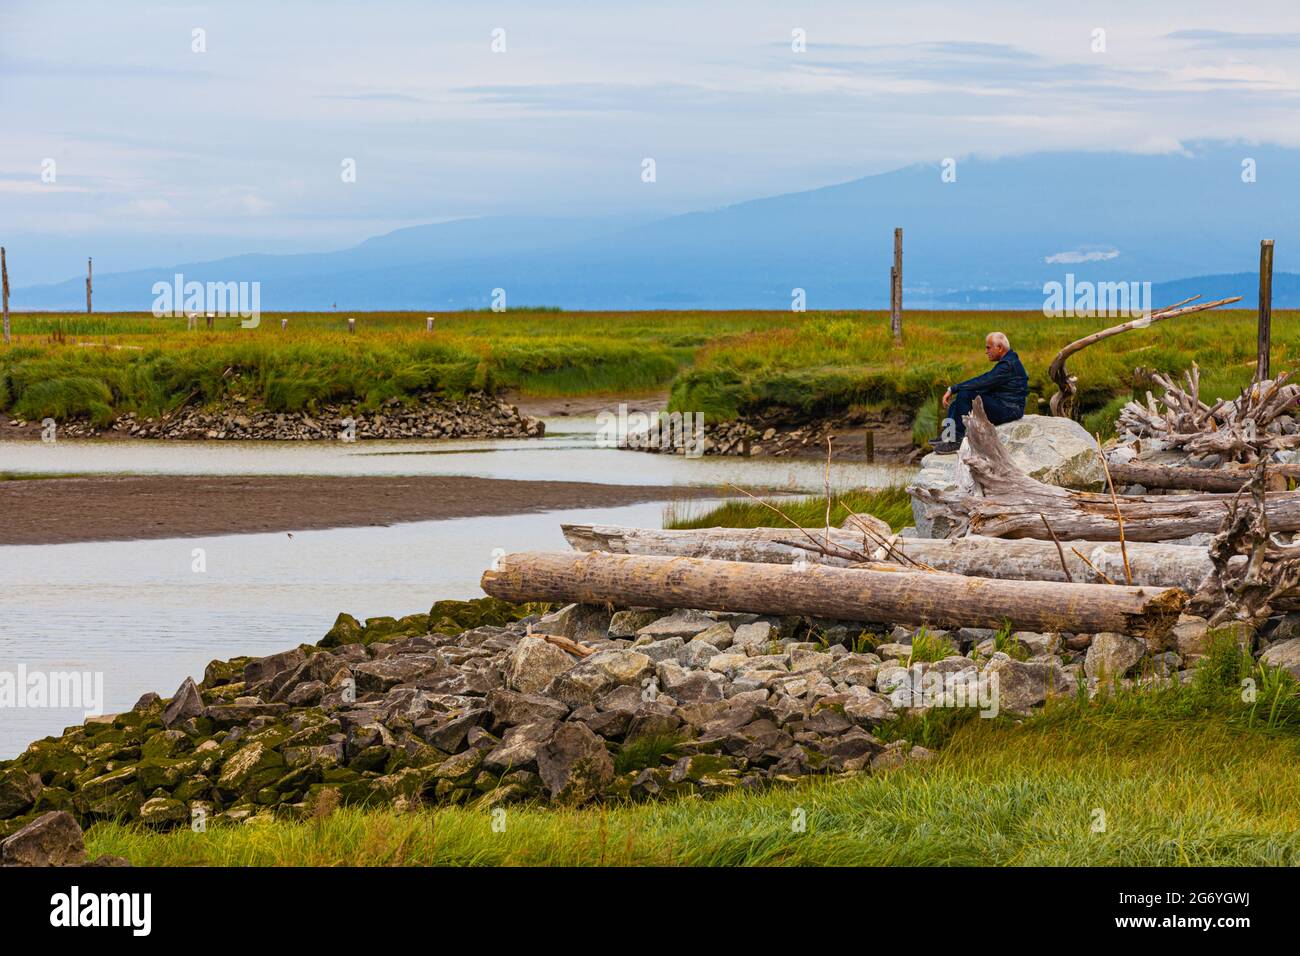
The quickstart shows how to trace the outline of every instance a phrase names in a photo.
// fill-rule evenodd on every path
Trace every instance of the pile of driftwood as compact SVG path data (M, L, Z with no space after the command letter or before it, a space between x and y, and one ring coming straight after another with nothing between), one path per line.
M1120 431L1139 439L1150 438L1159 440L1165 448L1183 450L1198 456L1217 455L1224 461L1250 463L1258 461L1269 452L1300 447L1300 432L1293 417L1300 399L1300 387L1288 383L1284 372L1275 379L1253 382L1235 401L1220 399L1211 406L1199 398L1199 369L1194 362L1192 369L1185 373L1183 387L1156 372L1150 378L1165 391L1159 403L1147 391L1145 404L1131 401L1121 412L1117 424Z
M1275 611L1299 608L1300 550L1274 544L1270 531L1300 530L1300 492L1268 493L1262 465L1236 493L1128 496L1074 491L1040 483L1016 468L977 399L960 459L971 478L972 491L939 498L934 491L915 489L958 517L961 530L950 539L901 538L870 515L853 515L843 528L790 528L667 530L594 525L564 525L571 552L510 554L482 577L487 594L512 601L581 602L625 607L692 608L940 627L1011 627L1026 631L1120 632L1160 643L1189 606L1218 624L1231 619L1254 623ZM1216 535L1208 546L1170 542L1202 532Z
M1283 376L1253 383L1235 400L1207 404L1199 399L1199 370L1193 366L1181 386L1162 376L1152 377L1165 394L1126 406L1118 423L1129 439L1214 460L1220 467L1185 467L1106 459L1107 490L1097 494L1042 483L1018 468L976 399L960 454L958 490L913 487L908 490L950 518L951 538L902 538L870 515L852 515L843 528L706 529L679 531L594 525L564 525L573 552L510 555L482 577L486 593L506 600L580 602L628 607L693 608L777 615L801 615L886 624L1013 628L1040 632L1122 632L1160 645L1185 609L1219 624L1235 621L1256 625L1275 612L1300 609L1300 547L1279 544L1274 533L1300 531L1300 492L1284 490L1300 469L1271 462L1273 452L1300 446L1300 426L1294 418L1300 390ZM1070 413L1077 382L1065 369L1065 359L1098 340L1158 321L1235 302L1228 299L1193 306L1185 302L1079 340L1063 348L1049 370L1060 390L1051 403L1056 414ZM1117 484L1182 490L1188 493L1120 495Z

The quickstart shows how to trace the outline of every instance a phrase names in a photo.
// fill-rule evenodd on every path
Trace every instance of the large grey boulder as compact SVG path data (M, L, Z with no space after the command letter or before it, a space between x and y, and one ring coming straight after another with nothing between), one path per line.
M1094 438L1078 423L1070 419L1046 416L1028 415L1017 421L996 426L997 435L1019 469L1043 483L1084 490L1099 490L1105 482L1104 469ZM922 468L910 484L948 496L972 491L974 487L969 475L959 461L959 454L941 455L932 453L922 458ZM951 519L937 513L935 506L914 496L912 502L915 526L919 537L945 537L952 529Z
M191 678L186 677L163 712L162 719L163 725L168 728L181 721L191 717L201 716L204 712L204 705L196 686Z
M1074 676L1057 664L1049 662L1020 662L999 653L984 669L984 680L989 681L996 675L997 684L992 685L999 711L1023 714L1030 712L1031 708L1043 703L1051 696L1067 696L1075 693L1077 684Z
M1103 680L1114 680L1124 678L1140 662L1147 652L1147 646L1143 641L1118 633L1097 633L1090 644L1085 659L1084 670L1087 677Z
M86 862L83 834L74 817L66 811L51 811L37 818L12 834L0 844L0 866L42 867L47 866L79 866Z
M591 704L618 686L625 685L639 686L641 679L654 673L654 666L648 656L631 650L597 652L554 678L545 688L544 694L573 708Z
M598 796L614 777L614 765L603 740L582 723L574 721L561 724L550 740L538 749L535 756L539 774L551 798L559 802L581 804Z
M1260 656L1260 660L1265 663L1288 671L1294 676L1300 677L1300 638L1294 638L1273 644Z
M572 668L576 662L575 658L555 645L539 637L528 636L520 639L509 658L505 672L507 686L512 690L526 694L535 694L540 692L557 676Z

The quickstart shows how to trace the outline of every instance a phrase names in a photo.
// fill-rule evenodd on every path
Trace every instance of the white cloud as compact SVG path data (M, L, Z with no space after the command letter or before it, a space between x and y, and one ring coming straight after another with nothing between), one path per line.
M1049 264L1075 264L1106 261L1118 258L1120 254L1118 250L1074 250L1056 253L1046 257L1044 261Z

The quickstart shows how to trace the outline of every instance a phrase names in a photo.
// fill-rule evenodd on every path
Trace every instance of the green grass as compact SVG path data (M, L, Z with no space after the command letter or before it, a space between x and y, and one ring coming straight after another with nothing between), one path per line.
M825 527L826 499L818 496L798 497L766 497L761 502L749 499L730 501L693 515L690 503L674 503L666 510L664 528L683 529L718 527L745 528L790 526L772 508L776 508L803 527ZM851 514L869 514L888 522L895 531L912 522L910 498L901 486L879 489L858 489L832 495L831 524L839 527Z
M424 313L357 313L357 334L346 333L346 314L267 313L254 331L241 329L237 318L217 319L213 331L186 332L186 321L138 313L99 315L16 314L13 345L0 351L0 412L30 419L86 417L101 421L127 410L154 417L187 398L210 403L235 390L275 410L295 411L333 400L368 405L433 389L455 396L469 389L512 390L535 396L630 394L671 387L671 408L721 419L782 407L794 417L843 412L854 407L899 407L915 414L914 438L925 439L937 433L937 397L947 385L986 369L981 345L987 330L1007 332L1030 373L1031 413L1055 391L1045 372L1057 349L1113 322L1103 317L1046 318L1035 312L907 312L903 346L893 344L884 314L861 312L568 312L540 308L439 314L434 335L424 334ZM1110 433L1117 408L1149 387L1134 371L1140 367L1176 374L1201 359L1203 399L1234 395L1252 376L1255 351L1255 315L1235 309L1172 320L1099 343L1073 358L1068 368L1079 378L1078 411L1090 431ZM1292 347L1300 347L1300 324L1284 309L1274 327L1274 368L1290 367Z
M540 309L438 315L435 334L425 334L423 313L360 313L355 334L348 334L344 315L291 313L287 330L280 328L280 315L265 314L258 329L243 330L237 318L216 320L213 330L186 331L186 320L125 313L103 316L15 315L13 346L0 350L0 411L27 419L87 417L101 423L127 410L154 417L188 399L207 404L237 393L275 410L296 411L326 402L349 402L371 407L387 399L436 390L455 397L469 390L515 390L534 396L629 394L666 388L702 345L784 323L780 313L569 313Z
M940 661L949 656L960 653L951 640L944 636L935 634L923 627L913 635L908 663L909 667L912 663Z
M801 322L717 343L700 351L692 367L677 377L672 389L672 408L710 412L728 418L756 408L783 407L807 414L859 404L922 409L949 385L988 368L980 348L987 331L1005 331L1030 374L1029 412L1045 411L1045 402L1055 390L1046 369L1058 350L1071 341L1116 323L1104 317L1047 318L1036 312L907 312L902 347L895 346L885 321L874 314L851 312L807 313ZM1079 378L1078 413L1094 413L1117 399L1139 397L1148 386L1134 372L1139 367L1178 374L1197 358L1202 366L1202 397L1210 399L1235 394L1254 374L1256 316L1247 310L1224 310L1172 320L1101 342L1070 359L1068 367ZM1300 349L1300 326L1290 322L1288 330L1273 340L1274 369L1290 368L1292 348ZM915 426L927 438L935 433L923 418ZM1110 424L1096 421L1092 430L1106 430Z
M1213 720L1122 720L1077 716L1015 724L976 718L967 721L934 762L850 779L810 782L788 790L593 810L508 809L503 832L494 832L489 813L462 808L412 812L341 810L321 821L257 824L163 835L112 824L95 826L88 834L89 853L123 855L137 865L1046 865L1059 866L1294 865L1300 861L1300 762L1295 739L1243 732ZM807 821L805 833L791 827L800 810ZM1098 810L1105 816L1105 832L1093 832Z

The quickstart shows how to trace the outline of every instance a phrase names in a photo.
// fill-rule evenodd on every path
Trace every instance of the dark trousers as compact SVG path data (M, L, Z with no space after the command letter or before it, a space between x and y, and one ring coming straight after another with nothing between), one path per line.
M970 413L975 395L962 391L955 394L946 412L945 420L952 419L954 428L952 440L960 443L963 439L966 430L965 417ZM991 395L982 396L985 414L994 425L998 425L1018 420L1024 416L1023 407ZM947 439L946 430L941 433L941 438Z

